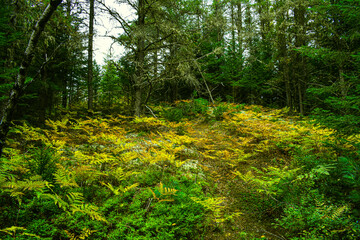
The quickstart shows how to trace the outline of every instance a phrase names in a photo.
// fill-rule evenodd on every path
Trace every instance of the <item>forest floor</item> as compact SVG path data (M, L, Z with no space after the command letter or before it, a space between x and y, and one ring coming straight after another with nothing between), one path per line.
M270 130L275 125L268 125L260 122L262 118L266 118L266 113L262 111L260 119L258 113L250 111L240 113L247 116L242 120L253 122L243 129L236 123L235 130L232 125L229 130L230 117L227 117L221 121L204 121L204 119L197 119L194 121L188 121L188 135L193 138L197 139L193 146L198 151L202 168L215 188L214 194L223 201L225 215L230 216L234 213L240 213L230 220L218 227L223 228L218 232L209 232L205 239L285 239L272 224L274 221L272 211L276 211L276 206L270 206L267 202L270 198L265 194L260 194L257 188L252 184L237 177L240 174L245 175L250 172L255 168L262 169L270 166L277 167L280 165L285 166L286 162L290 161L290 156L286 153L279 151L279 148L274 145L265 147L266 151L262 150L272 136L266 136ZM272 113L267 117L273 117L271 114L275 115L280 113ZM252 131L257 132L261 132L253 135Z
M254 166L260 167L263 164L255 159L237 162L242 157L236 154L239 153L244 154L244 149L240 147L241 143L235 138L222 129L220 123L210 124L196 123L192 125L193 132L189 136L198 139L197 145L201 142L202 147L198 148L205 152L206 157L201 160L203 168L207 175L211 176L211 182L214 183L216 195L224 200L223 204L226 206L226 212L230 215L233 213L240 213L237 217L221 226L223 230L217 233L212 231L205 239L245 239L249 238L276 239L284 238L276 232L271 225L271 219L267 219L259 215L259 208L261 208L261 203L266 200L266 196L262 196L256 193L256 189L244 182L237 179L234 174L235 171L241 172L245 174ZM248 151L248 156L254 155L252 151ZM221 157L217 152L223 152Z
M119 115L103 117L99 116L79 118L69 114L60 121L48 121L46 129L35 128L25 124L16 126L12 131L13 138L9 142L10 147L5 152L9 159L8 166L2 165L2 174L14 174L13 179L21 179L15 174L20 174L22 179L2 186L11 186L8 191L20 201L33 205L40 204L40 208L46 208L28 195L27 191L36 191L39 199L43 198L53 201L64 213L56 211L49 215L36 215L55 229L52 238L61 234L74 239L86 236L90 239L286 239L278 229L274 228L275 218L281 215L280 209L283 203L277 199L276 192L271 191L272 184L277 183L290 172L286 169L292 160L292 151L299 145L321 151L323 138L331 138L332 131L287 115L286 110L272 110L257 106L243 106L239 107L230 105L220 114L214 114L215 109L209 108L206 113L176 122L151 117L141 118L132 118ZM47 230L41 234L36 223L24 218L23 223L28 231L49 237ZM21 171L42 176L42 181L29 175L27 180L22 178ZM24 207L24 216L31 215L31 208ZM21 181L33 187L16 187ZM86 214L92 220L85 220ZM41 150L37 150L40 146L46 146ZM270 179L267 172L272 174Z

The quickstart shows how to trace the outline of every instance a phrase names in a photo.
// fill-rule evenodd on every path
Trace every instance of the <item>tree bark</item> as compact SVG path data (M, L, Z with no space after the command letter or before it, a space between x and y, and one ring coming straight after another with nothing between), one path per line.
M144 73L145 51L145 41L144 36L142 31L144 30L145 22L145 0L139 0L138 3L138 15L137 26L139 29L140 34L139 35L137 41L136 67L134 80L135 84L134 88L135 94L135 107L134 105L135 116L140 117L142 112L142 90L143 86L142 86L144 79Z
M90 0L90 4L89 23L89 27L88 46L88 109L91 110L93 109L93 60L93 45L94 25L94 0Z
M236 23L238 34L238 38L239 52L242 53L243 49L242 50L243 44L243 33L242 35L243 30L242 21L242 4L240 0L236 5L237 5L237 16Z
M303 97L306 79L304 77L306 74L306 67L304 57L299 53L295 53L295 73L298 91L298 98L299 110L300 114L304 115L304 108ZM302 46L306 45L306 41L305 37L306 31L305 29L306 21L305 17L306 11L305 7L299 2L297 6L295 6L294 11L294 18L296 25L297 30L296 28L297 33L295 36L295 47L298 48Z
M347 89L345 79L344 77L344 73L343 66L340 65L339 68L339 74L340 84L341 96L344 100L347 95Z
M71 66L68 66L65 71L66 76L63 78L62 85L62 107L65 108L67 107L68 101L69 99L68 94L69 96L68 89L68 84L70 81L70 76ZM67 0L66 3L66 16L68 19L69 21L71 18L71 1L73 0ZM69 56L71 54L70 51L72 51L68 49L67 51ZM70 37L70 35L68 38L69 41Z
M0 123L0 157L2 154L2 152L13 116L12 116L15 111L18 101L23 94L25 85L25 81L27 76L27 72L32 60L34 56L34 52L39 40L40 36L44 29L46 24L50 19L52 15L62 1L63 0L51 0L35 25L32 33L28 42L28 44L23 56L23 60L20 67L18 74L12 89L11 89L9 97L4 107Z

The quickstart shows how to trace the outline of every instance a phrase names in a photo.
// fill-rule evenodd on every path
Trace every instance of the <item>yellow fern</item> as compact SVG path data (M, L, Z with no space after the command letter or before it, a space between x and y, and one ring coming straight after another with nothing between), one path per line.
M173 188L165 187L161 181L156 189L159 193L159 198L157 195L150 187L149 189L153 195L153 198L157 200L160 202L166 201L171 202L175 200L173 198L178 190Z

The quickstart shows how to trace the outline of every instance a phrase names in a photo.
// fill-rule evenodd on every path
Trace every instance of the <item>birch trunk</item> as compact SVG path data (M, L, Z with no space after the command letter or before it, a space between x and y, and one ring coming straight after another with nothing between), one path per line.
M44 29L46 24L50 19L52 15L63 0L51 0L35 25L33 29L34 29L31 35L26 49L24 53L23 60L20 67L18 74L13 87L10 92L10 95L3 109L0 124L0 157L2 154L2 150L5 145L6 138L9 130L10 124L12 120L12 116L15 111L18 101L23 94L25 86L25 81L27 76L27 72L32 60L34 56L34 51L38 43L40 36Z

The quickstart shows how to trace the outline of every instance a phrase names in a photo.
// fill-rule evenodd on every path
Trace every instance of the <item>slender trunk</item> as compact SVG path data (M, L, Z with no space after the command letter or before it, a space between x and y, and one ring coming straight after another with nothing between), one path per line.
M243 38L242 33L243 29L242 24L242 5L240 1L237 4L237 19L236 23L238 34L238 43L240 52L242 52L242 46Z
M221 22L216 26L217 38L217 42L221 42L223 39L224 35L222 27L224 27L220 24L223 22L223 12L221 0L214 0L215 14L217 21Z
M67 87L67 82L68 82L66 78L63 79L63 84L62 89L63 87L62 94L62 107L65 108L67 107L68 98Z
M140 117L141 116L142 100L142 91L141 87L135 87L135 104L134 108L135 114L136 117Z
M66 74L62 82L62 107L65 108L67 107L68 101L68 85L70 76L71 66L68 66L66 69L65 74ZM70 22L71 14L71 0L67 0L66 3L66 16ZM70 50L66 50L68 51L68 56L72 55L71 54ZM68 38L69 41L70 37L70 35Z
M135 79L134 78L135 84L134 88L135 92L135 107L134 105L135 116L140 117L142 112L142 90L143 86L142 86L144 79L144 73L145 51L145 40L142 31L145 25L145 0L139 0L138 3L138 16L137 25L141 32L138 37L137 44L137 49Z
M264 6L263 5L263 0L258 0L256 1L258 6L257 7L258 17L259 15L260 21L260 25L259 23L260 31L260 35L263 42L265 38L265 20L264 22L265 17L263 15Z
M296 52L295 55L295 62L294 66L295 70L295 77L296 81L294 82L295 86L294 87L297 85L298 102L299 110L300 114L304 114L304 107L303 100L304 86L306 79L304 78L306 70L306 68L303 56L302 57L300 53ZM306 34L305 25L306 22L305 17L306 10L304 6L300 3L299 3L295 6L294 11L294 19L296 24L295 47L298 48L303 46L306 44L305 35Z
M287 30L286 24L287 18L287 10L284 5L284 1L279 0L275 3L277 8L276 17L276 22L277 44L276 42L277 47L278 55L277 54L279 65L279 73L282 78L283 84L284 82L286 101L286 105L290 110L291 113L293 110L293 103L291 85L290 72L288 48L288 39L286 34Z
M154 66L153 71L153 79L156 79L158 75L158 49L156 49L154 50L153 61ZM160 35L159 28L156 28L156 39L157 41L160 37Z
M0 123L0 157L2 154L2 150L5 144L6 137L8 133L13 114L16 108L18 101L23 94L24 89L25 85L25 80L27 76L27 72L35 53L35 48L38 43L40 36L44 29L47 23L58 6L63 0L51 0L35 25L32 33L28 42L28 44L23 56L23 60L20 67L18 74L13 87L11 91L10 90L10 95L5 106L4 107Z
M235 30L236 26L235 25L235 19L234 6L235 5L231 4L231 43L232 51L234 52L236 51L236 47Z
M298 89L299 105L299 110L301 115L304 115L304 111L303 96L303 92L301 83L298 84Z
M249 52L250 55L252 55L253 51L252 44L252 40L253 40L251 35L250 34L251 33L253 32L252 22L252 18L251 7L250 3L247 3L245 11L245 30L248 34L245 39L246 43L246 48Z
M290 111L292 112L293 109L292 104L292 98L290 81L289 72L289 67L287 63L282 63L283 65L283 79L285 83L286 102L286 106L289 107Z
M339 74L340 86L341 94L342 98L345 98L347 94L347 92L345 80L344 75L344 71L342 66L340 66L339 69Z
M231 2L231 47L232 55L235 56L236 50L236 36L235 31L237 27L236 26L235 6L233 2ZM232 92L232 97L233 103L236 96L236 87L232 84L231 88ZM230 73L233 74L233 72Z
M94 22L94 0L90 0L90 4L89 23L89 27L88 46L88 109L91 110L93 109L93 48Z
M242 5L241 1L238 1L236 4L237 8L236 21L237 34L238 48L238 54L242 55L237 57L242 58L243 54L243 22L242 17L243 19L242 10ZM239 87L235 86L233 86L233 101L236 102L237 102ZM239 66L239 71L241 72L243 67L242 65Z
M49 97L48 94L47 71L45 66L41 71L41 75L42 85L40 94L39 98L40 102L40 107L39 124L44 126L46 118L46 114L47 104L49 99L47 98Z
M72 67L71 65L70 70L69 83L69 87L68 102L68 106L71 106L73 101L73 97L74 93L73 95L74 90L73 83L73 72Z

